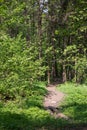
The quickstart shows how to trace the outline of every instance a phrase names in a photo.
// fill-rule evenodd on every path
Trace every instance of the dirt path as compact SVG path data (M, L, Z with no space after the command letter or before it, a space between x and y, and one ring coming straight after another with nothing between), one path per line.
M45 98L44 103L44 107L52 107L56 108L61 104L59 103L63 100L64 96L64 93L61 92L56 89L56 85L50 85L47 87L48 93L48 94Z
M44 105L43 103L45 109L50 112L50 114L56 118L62 118L66 120L69 120L70 121L69 117L68 117L62 113L60 112L59 107L61 102L64 98L65 94L57 90L56 87L58 85L50 85L47 87L48 93L45 97L44 101ZM66 127L68 128L64 128L64 130L68 130L66 129L71 130L87 130L87 127L83 126L85 127L81 126L83 127L71 128L73 127L70 128Z
M59 106L65 95L65 94L57 90L56 87L58 85L50 85L47 87L48 93L45 98L44 101L44 108L49 111L51 115L55 116L55 118L61 118L68 119L68 117L62 113L60 112L59 107Z

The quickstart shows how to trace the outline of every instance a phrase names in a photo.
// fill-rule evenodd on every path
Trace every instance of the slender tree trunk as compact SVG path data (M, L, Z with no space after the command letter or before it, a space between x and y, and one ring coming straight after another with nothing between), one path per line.
M40 3L41 5L40 0L38 0L38 40L39 54L39 59L41 59L42 55L42 39L41 41L42 37L42 11L40 5L41 7Z
M50 77L50 70L48 68L47 75L47 81L49 85L51 80Z
M63 66L63 82L66 82L66 68L64 63Z
M63 63L63 71L62 76L63 82L66 82L67 80L66 67L66 63L65 59L66 61L66 56L64 56ZM64 37L63 40L63 49L67 48L66 47L66 37Z

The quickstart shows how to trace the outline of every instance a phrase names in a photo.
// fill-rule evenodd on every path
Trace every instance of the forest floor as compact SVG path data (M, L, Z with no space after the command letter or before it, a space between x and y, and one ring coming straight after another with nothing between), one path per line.
M42 82L38 82L40 83L35 83L35 85L28 90L25 91L26 94L25 97L20 96L18 95L15 100L0 100L0 130L45 130L87 130L87 86L85 85L80 85L69 82L68 82L64 84L51 84L46 87L46 83ZM45 98L44 96L45 94ZM44 99L44 103L43 101Z
M60 112L60 108L59 107L65 96L66 95L62 92L58 91L56 87L58 84L51 84L47 86L47 89L48 93L45 97L44 102L44 108L48 111L49 111L51 115L52 115L56 118L61 118L68 119L68 117L62 113Z
M57 84L51 84L46 87L48 88L46 88L48 92L44 99L44 103L43 104L45 109L50 112L50 114L54 117L56 118L54 119L62 119L66 120L70 122L73 122L73 119L68 116L68 115L63 113L63 111L61 111L61 105L64 101L65 103L65 99L68 95L68 93L61 91L62 90L57 88L61 88L57 86L59 85ZM72 127L68 128L68 125L66 129L65 127L65 130L67 129L72 130L87 130L87 126L86 128L83 124L83 126L75 126L74 128ZM79 113L79 110L78 111Z

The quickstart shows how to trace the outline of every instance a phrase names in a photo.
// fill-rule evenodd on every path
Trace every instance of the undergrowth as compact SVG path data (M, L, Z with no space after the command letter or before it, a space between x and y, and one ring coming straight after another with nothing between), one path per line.
M60 128L62 129L68 126L69 127L71 127L78 124L86 124L87 118L87 98L86 94L87 92L87 88L86 86L82 86L70 83L63 84L59 86L58 87L59 90L64 92L66 96L65 100L62 102L61 106L61 110L65 115L69 116L69 119L71 119L72 122L68 121L70 120L61 119L55 119L52 115L51 117L50 113L45 110L44 111L43 102L44 97L47 93L46 88L45 89L46 84L42 82L38 82L40 83L36 83L31 87L28 88L30 89L25 90L24 96L20 95L16 96L15 100L0 100L0 130L58 130L58 128Z
M58 86L58 90L59 90L65 93L65 98L61 104L61 111L71 119L71 123L75 124L79 124L79 125L83 124L87 124L87 87L86 85L82 85L71 83L64 83L66 84L62 84Z
M50 113L45 110L44 111L43 105L43 101L44 97L47 93L46 88L45 89L46 84L45 84L41 82L35 84L30 88L32 89L26 90L26 95L24 94L25 96L18 95L15 100L1 100L0 105L0 130L45 130L52 130L56 129L60 127L66 126L68 122L66 120L60 119L56 119L50 115Z

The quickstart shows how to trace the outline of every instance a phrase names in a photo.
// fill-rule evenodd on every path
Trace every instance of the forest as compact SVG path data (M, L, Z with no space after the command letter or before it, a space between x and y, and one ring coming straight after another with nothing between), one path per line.
M0 0L0 130L87 130L87 0ZM63 99L56 109L57 109L57 114L54 110L55 106L46 110L43 105L44 99L49 93L48 89L53 87L50 86L55 87L56 91L60 92L65 95ZM68 119L59 117L55 119L55 115L57 115L59 111L69 118ZM51 112L54 111L54 113Z

